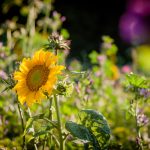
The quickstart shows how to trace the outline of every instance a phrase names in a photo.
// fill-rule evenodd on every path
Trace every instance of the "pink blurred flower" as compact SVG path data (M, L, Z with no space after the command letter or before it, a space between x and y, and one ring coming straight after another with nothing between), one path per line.
M124 65L121 69L122 72L125 73L130 73L132 70L130 66L128 65Z
M0 48L2 48L3 44L4 43L0 42Z
M101 76L102 72L101 71L97 71L95 74L96 78L97 77Z
M64 16L62 16L61 19L62 22L66 21L66 17Z
M106 60L106 56L104 55L99 55L97 58L99 64L102 64L100 65L104 64L105 60Z
M0 78L5 79L7 79L7 77L6 73L2 70L0 70Z

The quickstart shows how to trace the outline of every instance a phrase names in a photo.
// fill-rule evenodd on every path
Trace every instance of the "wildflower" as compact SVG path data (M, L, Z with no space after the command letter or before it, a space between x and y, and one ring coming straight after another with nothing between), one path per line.
M42 49L38 51L37 50L31 60L30 58L27 59L23 59L22 63L20 64L19 71L15 72L14 75L14 79L18 81L14 88L16 91L18 95L18 98L21 104L23 104L26 102L28 106L30 106L34 103L36 102L40 103L43 98L45 97L44 93L47 92L45 93L51 94L52 92L52 90L57 80L57 75L61 73L61 69L62 71L64 68L64 66L56 65L57 59L57 55L56 57L53 53L44 51Z
M0 58L4 59L6 56L5 52L0 52Z
M97 57L99 64L104 64L104 63L106 60L106 56L104 55L100 55Z
M149 120L146 115L142 114L140 114L137 116L137 120L138 126L142 126L146 125L149 121Z
M7 77L6 73L2 70L0 70L0 78L5 79L7 79Z
M55 49L58 50L56 49L62 50L66 50L70 49L69 44L70 46L70 41L68 40L64 40L63 37L56 33L53 33L50 37L49 35L49 39L47 40L49 40L49 44L45 45L48 46L45 48L50 49Z
M139 90L140 97L141 96L143 96L145 98L149 98L150 97L150 93L149 89L145 89L143 88Z
M0 48L4 47L3 46L3 43L1 41L0 43Z
M121 69L122 72L125 73L130 73L131 71L131 67L128 65L124 65Z

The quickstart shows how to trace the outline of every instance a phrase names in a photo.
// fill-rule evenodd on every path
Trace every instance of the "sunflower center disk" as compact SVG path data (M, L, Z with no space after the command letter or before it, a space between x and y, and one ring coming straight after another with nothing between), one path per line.
M35 66L31 69L27 75L26 83L27 83L28 88L32 91L38 91L41 86L45 85L46 81L48 80L49 70L45 65L38 65L36 66Z

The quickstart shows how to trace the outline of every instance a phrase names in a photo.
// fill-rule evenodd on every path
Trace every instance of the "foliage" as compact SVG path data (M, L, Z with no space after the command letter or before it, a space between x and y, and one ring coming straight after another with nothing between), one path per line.
M93 149L97 150L100 149L104 149L109 139L110 135L110 130L108 126L107 122L103 116L103 115L93 110L81 110L80 114L79 115L80 120L80 124L76 124L76 123L70 121L66 123L66 129L71 132L72 135L84 141L84 143L89 142L92 144Z

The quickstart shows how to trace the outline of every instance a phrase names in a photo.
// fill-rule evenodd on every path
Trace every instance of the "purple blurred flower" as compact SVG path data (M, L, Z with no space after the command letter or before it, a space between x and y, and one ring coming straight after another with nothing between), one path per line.
M124 41L125 41L132 44L139 44L147 42L149 42L150 34L150 23L149 19L150 15L150 0L128 0L127 9L125 13L124 13L120 19L119 27L120 33L120 35Z
M139 89L139 93L140 95L146 97L144 98L149 98L150 96L150 90L148 89L141 88L143 89Z
M135 14L130 12L125 13L122 17L121 17L119 26L120 30L120 35L124 41L134 44L137 44L142 43L147 40L148 36L148 28L146 24L145 23L142 18Z
M128 4L128 9L127 7L128 11L130 11L137 14L141 16L149 16L150 14L150 0L130 0Z
M57 11L53 11L52 15L54 16L54 17L58 15L58 12Z
M66 21L66 17L64 16L62 16L61 19L62 22Z
M137 122L139 126L143 126L146 125L149 121L149 120L146 115L142 114L139 114L137 117Z
M7 79L7 77L6 73L2 70L0 70L0 78L5 79Z

